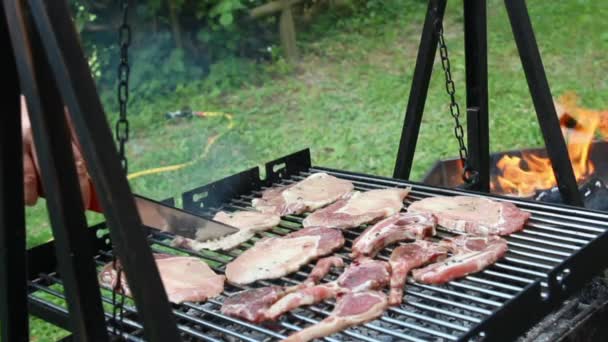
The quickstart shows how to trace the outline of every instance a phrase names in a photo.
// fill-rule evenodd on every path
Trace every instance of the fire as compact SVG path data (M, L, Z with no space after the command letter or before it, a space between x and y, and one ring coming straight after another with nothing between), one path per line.
M578 107L578 97L573 93L566 93L557 100L556 105L557 111L575 176L578 181L583 180L594 172L594 165L589 159L590 148L595 135L596 130L599 126L601 133L607 132L605 123L608 118L608 112L601 112ZM526 197L534 195L536 190L544 190L552 188L557 184L551 165L550 159L531 153L522 153L522 157L504 155L498 162L496 166L501 171L501 175L496 176L491 185L493 190L497 190L505 194Z

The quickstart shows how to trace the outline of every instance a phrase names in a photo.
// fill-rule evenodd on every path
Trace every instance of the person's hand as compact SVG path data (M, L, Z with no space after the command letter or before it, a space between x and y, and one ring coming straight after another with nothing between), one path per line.
M21 115L22 129L23 151L24 183L24 196L26 205L34 205L39 197L43 196L43 190L41 184L39 163L35 151L35 146L32 137L31 124L26 104L25 97L21 95ZM92 200L92 186L88 172L80 150L80 145L75 137L75 133L68 116L66 115L70 129L71 141L71 145L74 157L84 208L86 209L90 208Z

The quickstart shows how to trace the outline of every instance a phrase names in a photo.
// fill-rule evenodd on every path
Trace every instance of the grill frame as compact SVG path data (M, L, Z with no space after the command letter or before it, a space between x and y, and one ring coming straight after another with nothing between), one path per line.
M605 267L597 260L607 260L608 234L608 214L571 207L545 204L500 196L480 194L461 190L445 189L412 182L320 167L311 167L309 150L306 149L265 164L265 179L260 179L260 169L253 168L189 191L181 195L184 209L204 214L209 214L228 203L241 202L262 189L297 177L304 178L307 172L325 172L349 179L359 187L400 186L414 186L411 197L415 199L422 195L458 195L464 194L509 201L535 212L531 221L538 230L523 231L520 237L508 238L514 253L509 252L505 260L500 261L502 271L491 270L470 276L455 286L430 287L409 284L407 289L415 288L422 301L411 304L420 306L425 314L430 309L425 302L426 290L440 294L437 304L440 309L435 316L422 316L426 325L421 327L408 323L400 323L402 328L417 329L432 329L425 326L438 326L463 332L453 340L485 339L490 340L511 339L518 336L580 288L595 274ZM67 311L48 300L35 295L36 291L47 291L52 297L53 285L60 282L56 272L53 241L28 251L29 291L29 305L32 314L69 330ZM455 303L471 297L466 291L483 294L468 301L478 301L480 317L471 317L464 331L450 327L451 321L435 317L445 317L440 299ZM197 303L177 306L178 317L212 329L218 329L214 319L235 323L236 319L228 319ZM90 238L98 253L98 265L108 260L112 249L106 240L105 225L101 224L91 228ZM567 219L584 223L589 226L584 229L579 227L567 236L553 236L546 232L562 230L553 227L555 220L566 220L565 214L575 215ZM545 252L528 258L527 245L544 244L535 242L544 238L555 245L555 254ZM141 327L133 310L128 310L125 318L134 322L131 330L124 329L130 339L136 341L142 336ZM185 309L196 311L212 319L207 321L194 317L183 318ZM156 241L169 235L150 230L150 236L156 246L163 246ZM283 328L293 328L293 324L300 313L290 314ZM500 289L496 289L497 282L494 277L522 285L515 286L504 283ZM415 318L420 313L412 311L398 317ZM527 263L538 265L534 271L520 266ZM455 316L466 316L459 310L448 313ZM385 314L382 321L390 323L393 318ZM371 322L374 329L381 332L384 328ZM483 282L495 285L489 289L482 287ZM594 221L603 219L607 222L598 226ZM180 330L192 329L182 323ZM351 240L350 236L357 233L346 232L345 236ZM567 252L563 246L577 247ZM536 222L536 216L542 216L544 221ZM174 199L167 199L165 203L174 204ZM234 332L234 336L238 338L243 334ZM547 272L538 272L538 266ZM356 333L351 333L350 338L357 337ZM248 324L252 329L260 326ZM509 268L516 273L506 273ZM107 316L108 327L112 324ZM274 337L279 337L281 333L275 333ZM198 253L188 253L192 255L203 255ZM525 258L544 261L530 261ZM496 294L502 294L497 300ZM441 337L441 330L436 336Z

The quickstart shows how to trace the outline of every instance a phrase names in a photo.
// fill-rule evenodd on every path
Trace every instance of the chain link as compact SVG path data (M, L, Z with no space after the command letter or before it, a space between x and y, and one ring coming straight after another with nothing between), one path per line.
M118 142L118 148L121 165L125 174L128 172L128 165L125 148L129 138L129 122L127 116L127 109L129 97L129 82L130 68L128 56L128 51L131 41L131 29L128 23L129 0L121 0L120 4L122 13L122 23L119 29L119 37L120 59L118 70L118 80L117 95L119 106L119 118L115 126L115 135ZM117 293L122 292L123 274L123 270L114 252L113 254L112 265L116 273L116 281L112 290L112 311L113 333L117 338L120 336L119 327L122 327L122 322L124 318L124 304L125 298L123 292L117 302Z
M468 184L473 184L477 182L478 178L478 174L471 166L468 161L468 151L464 139L464 129L460 122L460 108L456 100L455 84L452 77L448 49L444 39L443 28L441 20L437 19L435 22L436 31L438 36L438 43L441 61L441 65L445 75L445 88L450 100L449 109L455 124L453 132L459 144L459 153L460 159L463 165L463 170L462 179Z
M117 95L119 106L119 117L115 127L115 133L118 144L119 154L122 167L126 174L128 170L128 164L126 156L125 146L129 139L129 122L127 118L127 108L129 97L129 82L130 68L128 56L128 51L131 41L131 29L128 23L128 13L129 5L128 0L121 0L122 19L122 23L119 29L120 63L118 69L118 80Z

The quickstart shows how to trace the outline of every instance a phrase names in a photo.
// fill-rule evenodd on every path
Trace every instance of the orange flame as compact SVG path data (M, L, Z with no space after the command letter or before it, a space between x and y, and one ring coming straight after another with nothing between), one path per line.
M601 112L578 107L578 97L573 93L566 93L559 98L555 105L557 111L575 176L578 181L583 180L594 172L594 165L589 159L590 148L597 129L600 125L600 131L608 133L608 112ZM523 197L532 196L536 190L543 190L553 188L557 183L551 165L550 159L530 153L522 153L522 157L504 155L498 162L496 166L501 171L501 175L495 177L491 185L492 190L499 190L505 194Z

